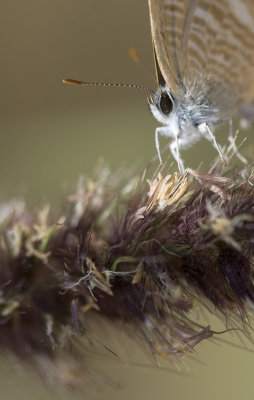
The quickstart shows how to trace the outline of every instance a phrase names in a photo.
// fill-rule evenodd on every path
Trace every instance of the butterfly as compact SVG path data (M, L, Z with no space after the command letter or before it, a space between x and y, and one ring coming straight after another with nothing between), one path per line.
M155 130L155 141L158 154L160 161L159 135L172 138L170 149L180 171L184 171L184 164L179 151L190 147L202 137L210 140L223 159L222 151L215 138L214 131L216 126L226 121L230 122L232 128L232 117L240 108L244 108L254 97L254 0L148 0L150 15L151 29L158 88L149 98L149 103L152 114L162 125ZM233 135L231 130L229 139L233 140Z

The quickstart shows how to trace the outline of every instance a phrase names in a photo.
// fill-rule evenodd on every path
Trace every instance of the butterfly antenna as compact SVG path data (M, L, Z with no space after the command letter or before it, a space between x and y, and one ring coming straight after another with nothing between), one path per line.
M130 48L129 51L129 55L133 62L137 63L142 70L149 76L156 85L157 87L158 83L156 79L147 69L141 61L139 57L136 49L134 48Z
M63 79L62 83L67 84L81 86L92 86L117 87L125 87L129 88L140 89L148 92L151 94L155 93L154 92L153 90L143 86L134 84L118 83L113 83L93 82L87 82L71 79Z

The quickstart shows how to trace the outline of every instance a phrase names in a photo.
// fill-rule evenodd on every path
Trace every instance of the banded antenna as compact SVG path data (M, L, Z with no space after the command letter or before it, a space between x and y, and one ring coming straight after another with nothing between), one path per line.
M150 94L154 94L154 92L153 90L148 88L141 85L132 84L122 83L115 83L95 82L87 82L71 79L67 78L62 81L65 84L75 85L82 86L95 86L114 87L123 87L137 89L143 90L149 92Z

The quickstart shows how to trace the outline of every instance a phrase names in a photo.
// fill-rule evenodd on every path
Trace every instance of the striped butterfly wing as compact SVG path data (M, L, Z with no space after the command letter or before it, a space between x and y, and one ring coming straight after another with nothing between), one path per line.
M184 95L184 91L188 90L195 99L201 92L205 93L214 110L219 110L222 117L230 116L235 109L254 98L254 81L253 77L254 67L254 0L149 0L152 35L155 51L162 74L169 88L181 99Z
M149 5L151 28L152 37L155 53L155 57L158 62L159 72L157 70L157 76L161 73L169 88L179 97L181 93L181 78L179 68L183 66L183 61L181 58L183 53L179 51L179 44L182 38L182 29L185 12L185 1L179 0L176 6L174 1L166 0L148 0ZM175 14L177 8L178 13L178 17L176 21Z

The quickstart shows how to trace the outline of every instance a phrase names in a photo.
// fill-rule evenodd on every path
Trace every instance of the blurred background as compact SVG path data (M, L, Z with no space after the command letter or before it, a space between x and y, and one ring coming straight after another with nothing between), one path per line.
M32 209L48 199L56 208L69 186L73 186L80 175L89 175L100 157L114 170L122 166L127 168L135 163L144 168L155 153L154 130L157 124L149 112L145 92L131 89L66 86L61 83L63 78L70 78L91 81L136 83L155 88L153 80L129 58L128 51L129 47L136 47L144 65L149 72L154 73L147 0L130 0L126 1L112 0L75 0L71 2L64 0L11 0L1 0L0 11L1 87L0 104L0 183L1 201L14 197L24 197ZM109 363L105 358L99 369L106 369L110 376L121 385L116 392L108 387L98 394L101 399L129 399L134 396L148 399L211 399L253 399L254 393L253 367L254 363L254 347L249 344L250 352L220 342L210 343L198 345L195 361L188 359L184 363L190 368L188 373L174 373L170 370L155 368L132 367L124 364ZM0 366L1 399L55 399L54 393L50 392L29 374L17 372L15 361L3 357ZM197 168L202 160L207 165L217 155L209 143L202 141L183 155L187 165ZM221 144L225 141L226 133L221 130L217 135ZM67 394L63 398L76 398ZM233 341L228 333L225 338Z

